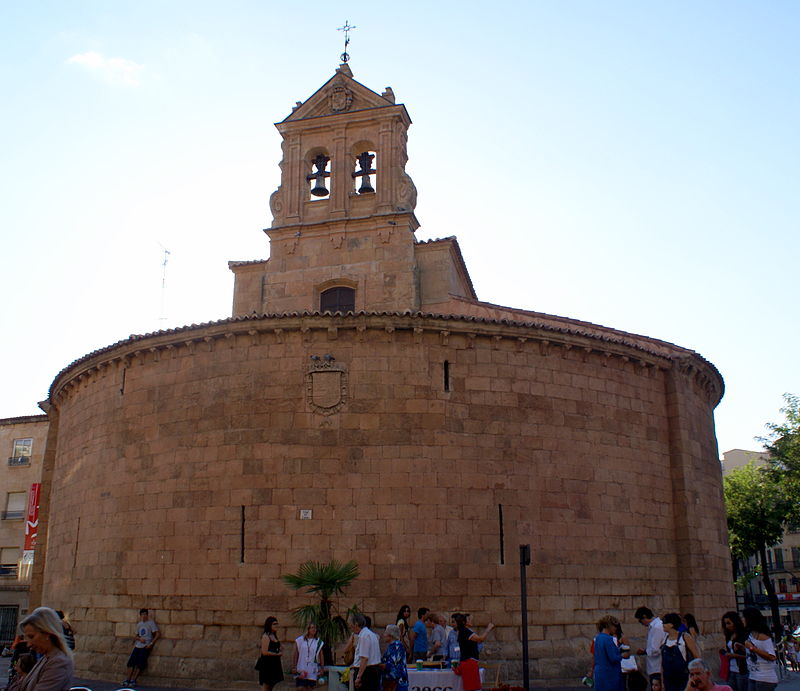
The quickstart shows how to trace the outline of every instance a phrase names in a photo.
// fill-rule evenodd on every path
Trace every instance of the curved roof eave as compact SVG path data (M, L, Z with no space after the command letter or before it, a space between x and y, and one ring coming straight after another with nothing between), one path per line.
M615 344L640 351L659 358L694 357L712 372L719 380L721 397L724 390L724 380L715 366L695 351L667 342L585 322L542 314L530 320L498 319L466 315L433 313L418 311L380 311L336 312L298 311L283 313L246 315L189 325L137 335L133 334L127 338L90 352L70 363L59 371L49 388L48 399L52 398L57 382L71 370L98 356L122 347L161 336L178 335L229 324L267 320L328 317L351 319L367 317L412 318L423 320L440 320L446 322L459 322L517 328L528 328L558 334L581 337L607 344Z

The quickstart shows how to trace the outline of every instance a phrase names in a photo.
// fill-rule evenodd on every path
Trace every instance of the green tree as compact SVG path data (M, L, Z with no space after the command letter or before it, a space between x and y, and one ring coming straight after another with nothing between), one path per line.
M745 558L758 553L762 567L762 579L769 601L774 622L780 627L779 605L773 582L767 568L766 549L779 543L783 537L785 526L794 509L791 493L777 475L767 466L757 466L753 462L736 469L724 477L724 493L731 551L735 557Z
M310 561L301 564L297 573L283 575L282 579L287 586L296 591L304 590L308 594L318 595L319 599L316 603L301 606L292 611L294 619L304 632L311 622L317 625L319 637L326 643L323 649L325 665L333 664L333 646L347 637L349 633L347 618L359 609L354 606L347 609L343 616L339 613L338 602L332 598L344 594L344 589L352 583L360 574L358 566L354 560L343 564L333 560L326 564Z
M786 419L781 423L774 423L766 424L770 434L761 440L770 456L769 461L771 470L776 479L783 484L788 492L795 498L794 511L789 517L789 522L793 525L800 525L800 397L787 393L784 396L785 405L781 410Z

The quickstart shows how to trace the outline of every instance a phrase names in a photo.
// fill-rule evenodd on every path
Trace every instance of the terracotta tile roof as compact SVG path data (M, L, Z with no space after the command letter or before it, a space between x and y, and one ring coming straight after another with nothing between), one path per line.
M26 424L46 421L48 420L48 416L44 414L35 414L37 415L33 415L5 418L0 418L0 426L19 424Z

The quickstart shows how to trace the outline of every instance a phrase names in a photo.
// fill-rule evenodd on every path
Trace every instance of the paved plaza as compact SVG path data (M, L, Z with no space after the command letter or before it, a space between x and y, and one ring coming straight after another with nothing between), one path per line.
M86 687L94 691L115 691L121 687L117 681L91 680L76 678L73 681L73 687L81 686ZM800 673L788 672L786 678L781 681L777 687L777 691L800 691ZM183 689L175 687L160 687L148 685L146 675L136 689L143 691L199 691L195 689ZM7 677L10 657L0 658L0 688L4 688ZM587 691L585 686L577 685L573 687L549 687L549 691ZM290 682L284 682L277 687L277 691L290 691L293 687ZM258 691L259 686L254 676L253 691Z

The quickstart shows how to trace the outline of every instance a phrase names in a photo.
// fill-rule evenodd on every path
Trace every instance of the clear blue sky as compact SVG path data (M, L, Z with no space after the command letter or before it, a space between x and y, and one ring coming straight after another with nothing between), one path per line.
M457 235L480 299L577 318L670 341L698 351L721 369L728 390L716 413L720 450L754 447L765 422L778 419L784 391L800 392L798 294L800 143L799 53L800 5L796 2L630 1L327 3L165 1L99 2L0 3L0 126L0 240L3 324L0 417L33 414L57 372L78 357L135 333L223 318L230 315L232 282L226 261L267 257L268 196L278 184L279 138L273 126L332 75L340 60L343 21L356 25L350 49L354 77L377 92L390 85L412 115L408 169L419 189L419 239ZM170 250L164 307L161 303L162 246Z

